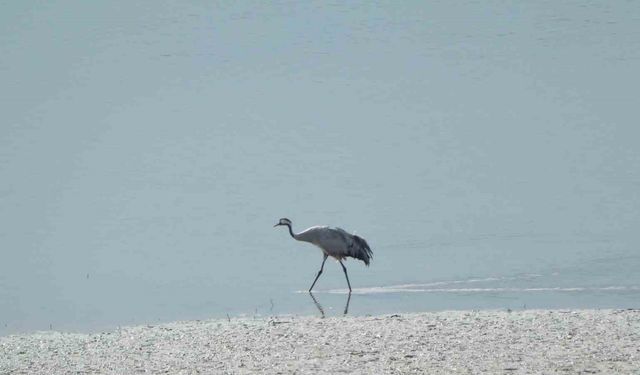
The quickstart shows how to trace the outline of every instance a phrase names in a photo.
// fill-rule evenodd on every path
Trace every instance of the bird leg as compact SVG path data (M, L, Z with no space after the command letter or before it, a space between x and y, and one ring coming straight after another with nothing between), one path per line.
M345 307L343 315L345 315L346 316L348 312L350 300L351 298L351 292L349 292L347 301Z
M344 274L345 274L349 289L349 293L353 292L352 291L349 280L346 268L342 262L343 261L339 260L340 265L341 265L344 272Z
M328 255L324 254L323 262L322 263L321 268L318 273L316 277L309 290L310 293L311 291L314 286L316 282L320 276L322 274L324 265L328 257Z

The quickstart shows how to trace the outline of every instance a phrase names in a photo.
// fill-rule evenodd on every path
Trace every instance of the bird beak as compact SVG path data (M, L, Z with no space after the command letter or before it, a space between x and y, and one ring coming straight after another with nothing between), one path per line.
M280 223L278 223L273 226L274 227L276 227L280 225Z

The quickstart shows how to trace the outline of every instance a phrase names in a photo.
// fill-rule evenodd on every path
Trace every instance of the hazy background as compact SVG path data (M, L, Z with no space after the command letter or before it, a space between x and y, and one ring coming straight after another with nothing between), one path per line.
M96 2L70 1L4 1L0 8L0 334L48 329L91 331L126 324L234 315L319 314L306 293L322 261L319 249L292 240L283 228L271 228L281 216L293 219L295 231L317 224L338 225L367 238L375 253L370 269L356 261L346 262L355 291L349 312L359 314L448 309L511 308L640 307L640 129L638 122L640 75L640 7L636 1L516 1L296 2L124 1ZM315 295L329 314L340 314L345 302L345 281L340 267L329 261Z

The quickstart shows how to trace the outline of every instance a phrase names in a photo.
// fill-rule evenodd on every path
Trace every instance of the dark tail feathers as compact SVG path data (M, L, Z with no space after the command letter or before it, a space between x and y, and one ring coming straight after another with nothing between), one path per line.
M373 253L366 241L362 238L356 235L353 235L353 239L354 241L352 245L351 252L350 256L357 259L361 260L365 263L368 267L373 256Z

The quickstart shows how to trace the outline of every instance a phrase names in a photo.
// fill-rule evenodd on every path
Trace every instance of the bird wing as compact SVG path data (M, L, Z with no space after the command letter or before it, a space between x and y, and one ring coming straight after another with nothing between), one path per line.
M313 243L317 245L317 240L323 236L322 232L328 228L324 226L315 226L307 229L295 235L297 240Z
M317 226L309 228L302 232L296 235L296 239L303 241L309 242L321 248L325 253L338 259L346 257L351 257L362 260L367 266L373 253L364 239L349 233L343 229L338 227Z
M344 251L350 243L349 237L350 235L345 231L341 229L324 226L316 226L307 229L297 235L297 239L312 243L318 246L330 255L345 255Z

